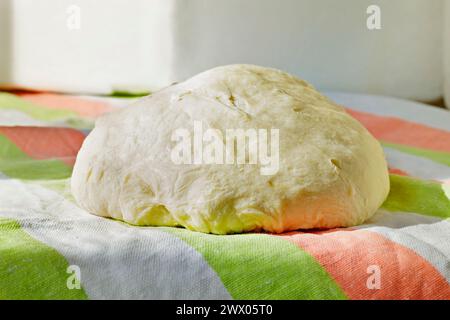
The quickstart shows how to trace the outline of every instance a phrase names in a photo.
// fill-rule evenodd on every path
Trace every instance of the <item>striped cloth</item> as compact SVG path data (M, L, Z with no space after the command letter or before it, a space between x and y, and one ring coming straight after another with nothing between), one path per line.
M278 235L259 233L221 236L198 233L179 228L135 227L120 222L91 215L76 206L68 188L72 168L78 150L98 115L128 104L132 99L68 96L43 93L14 94L2 92L0 96L0 299L287 299L450 299L450 113L415 105L407 107L412 111L401 116L390 100L367 104L363 107L339 94L330 94L338 101L348 101L348 112L360 121L381 141L387 156L391 173L391 191L388 198L376 215L364 225L354 228L289 233Z

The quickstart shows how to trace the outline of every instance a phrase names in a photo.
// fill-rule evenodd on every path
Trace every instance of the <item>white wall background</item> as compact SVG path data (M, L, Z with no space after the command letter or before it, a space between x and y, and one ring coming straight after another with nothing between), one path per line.
M2 4L9 3L9 12L2 15L8 17L10 23L9 48L2 49L9 52L9 75L0 75L0 81L30 88L75 92L108 93L117 87L122 89L130 87L148 90L167 85L167 68L171 63L171 1L155 0L93 0L0 0ZM80 29L74 29L67 26L72 14L69 8L74 5L80 8ZM4 42L0 38L0 45Z
M11 23L11 13L10 2L6 0L0 0L0 82L10 78L10 65L12 62L11 55L10 57L12 30L10 29Z
M450 110L450 0L444 0L444 19L443 17L444 22L443 43L444 48L443 53L444 80L444 84L443 85L446 105Z
M176 25L178 29L176 41L180 54L176 62L176 75L182 78L215 65L236 62L245 62L277 67L294 73L323 89L327 89L375 93L422 100L433 100L442 95L442 0L385 0L381 1L367 0L226 0L189 0L179 2L178 11L180 20ZM369 31L366 26L366 9L371 4L378 4L381 9L382 30Z
M444 92L443 47L444 13L448 10L447 0L201 0L0 0L0 43L5 45L0 51L0 83L11 83L19 86L73 92L108 93L114 90L151 90L183 79L213 66L231 63L251 63L280 68L304 78L322 90L337 90L381 94L426 101L440 98ZM381 7L382 30L370 31L366 28L366 8L373 3ZM81 29L69 30L66 25L67 7L74 4L81 8Z

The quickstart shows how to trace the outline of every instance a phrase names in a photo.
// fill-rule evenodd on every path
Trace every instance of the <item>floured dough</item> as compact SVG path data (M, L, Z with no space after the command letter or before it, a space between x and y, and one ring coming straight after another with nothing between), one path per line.
M260 230L278 233L298 229L343 227L360 224L373 215L385 199L389 190L387 166L381 146L362 125L304 81L281 71L250 65L231 65L211 69L179 84L171 86L143 99L128 107L101 117L97 120L95 128L86 139L78 155L72 178L72 192L79 205L93 214L122 220L134 225L179 226L202 232L221 234ZM213 129L225 135L228 129L265 130L270 138L272 130L277 129L279 133L278 163L270 171L262 162L252 163L194 163L194 155L191 163L174 161L173 153L179 141L174 139L174 133L181 129L194 135L196 123L201 123L204 131ZM208 142L203 141L203 152ZM271 144L267 146L270 154Z

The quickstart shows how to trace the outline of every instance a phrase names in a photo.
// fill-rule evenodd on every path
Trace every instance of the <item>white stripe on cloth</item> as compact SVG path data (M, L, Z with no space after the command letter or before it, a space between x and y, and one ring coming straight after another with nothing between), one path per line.
M419 178L429 180L435 180L444 181L450 178L450 167L447 166L426 158L409 154L389 147L383 147L387 160L388 164L393 167L404 171L410 175Z
M69 264L78 266L81 271L81 280L84 290L91 299L232 299L217 275L204 260L201 254L181 240L156 228L144 228L134 227L118 222L90 215L59 195L55 192L34 184L26 184L17 180L1 180L0 185L0 215L18 220L25 231L38 240L55 249L66 258Z
M398 212L393 213L380 210L367 224L357 227L357 229L362 229L378 233L393 241L410 249L422 257L435 267L447 281L450 285L450 221L428 216L424 216L412 213Z
M115 108L122 108L130 105L140 99L140 98L129 97L123 98L100 96L99 96L77 95L73 97L75 97L88 100L102 102L106 103L112 107Z
M48 126L48 122L40 121L33 118L23 112L18 110L8 109L0 110L0 126L19 126L17 125L26 126Z

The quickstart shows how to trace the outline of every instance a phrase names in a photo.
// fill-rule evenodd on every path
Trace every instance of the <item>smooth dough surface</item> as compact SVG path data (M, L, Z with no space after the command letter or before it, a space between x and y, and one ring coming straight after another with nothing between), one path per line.
M94 129L85 140L77 158L71 181L72 193L81 207L96 215L122 220L134 225L181 226L201 232L222 234L261 230L276 233L300 229L344 227L361 224L375 213L388 195L389 181L387 166L381 146L362 125L304 81L281 71L252 65L231 65L212 69L141 99L130 106L98 118ZM279 169L272 175L261 175L261 164L175 164L170 155L174 147L173 132L181 127L193 131L195 121L201 121L204 130L211 128L224 132L228 129L279 129Z

